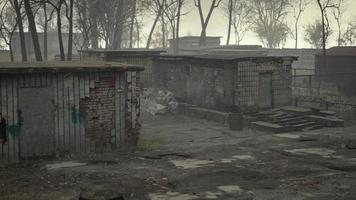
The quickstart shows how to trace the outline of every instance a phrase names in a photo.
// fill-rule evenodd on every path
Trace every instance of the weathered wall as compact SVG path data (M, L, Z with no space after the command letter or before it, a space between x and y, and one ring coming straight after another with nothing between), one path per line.
M141 74L141 79L144 86L145 87L151 87L152 85L152 60L154 56L152 55L146 55L131 53L127 53L129 54L122 53L122 55L112 55L109 53L85 52L87 53L82 53L82 60L89 60L117 62L131 64L143 66L145 69Z
M259 86L259 73L271 72L272 76L272 91L274 106L281 106L291 103L291 71L290 66L285 66L282 59L272 59L266 58L226 60L218 59L209 59L189 57L168 57L162 56L154 59L153 64L153 84L155 88L171 90L180 101L191 103L199 106L230 111L238 106L239 109L254 108L258 108Z
M240 107L258 107L259 89L259 73L272 73L272 87L271 85L272 93L272 102L273 106L278 107L287 105L291 103L292 89L291 90L292 78L290 68L290 66L285 66L282 59L278 60L263 59L255 61L242 61L238 62L238 66L236 72L236 95L235 105L238 105Z
M137 87L140 80L138 72L104 72L85 72L81 73L49 73L18 75L4 75L0 77L0 92L1 98L0 105L0 109L8 125L8 140L5 144L0 143L0 160L19 160L21 153L20 141L25 139L26 135L19 122L27 119L21 119L20 113L24 113L19 109L19 104L22 100L19 97L19 88L51 88L54 94L52 99L55 109L52 114L54 122L54 127L53 134L55 151L53 154L61 155L66 154L78 154L94 152L102 152L106 151L129 144L135 144L138 137L138 133L140 126L138 122L139 112L139 94L140 88ZM52 112L45 109L43 112ZM30 145L36 145L36 142ZM33 127L37 127L34 123Z

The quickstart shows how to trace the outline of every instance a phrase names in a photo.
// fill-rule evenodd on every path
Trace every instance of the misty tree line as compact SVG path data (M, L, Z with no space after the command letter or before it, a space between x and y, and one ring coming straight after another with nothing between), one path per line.
M36 60L40 61L48 59L47 44L48 44L47 33L57 31L61 60L72 60L73 48L79 49L98 48L112 49L129 48L167 48L169 38L175 39L180 37L181 18L189 12L198 12L199 20L201 25L200 46L206 46L207 29L215 11L220 8L226 16L227 25L227 45L233 43L239 45L248 31L253 31L262 43L269 48L274 48L282 46L290 36L295 40L295 48L298 48L301 16L305 13L307 7L313 4L319 8L320 18L305 27L304 40L314 47L325 49L332 33L336 32L338 45L354 45L356 41L356 21L346 23L343 17L347 0L208 0L79 0L0 0L0 36L4 44L8 46L11 56L11 60L14 60L12 48L13 35L18 32L20 37L22 61L27 61L26 43L24 33L27 29L31 34ZM68 32L68 49L64 49L62 33ZM39 30L44 33L43 49L41 50L38 35ZM179 40L174 40L173 49L176 54L179 48ZM332 30L330 24L331 19L337 24L337 30ZM287 16L294 20L292 24L287 22ZM204 12L205 4L209 4L208 12ZM149 26L149 31L143 28ZM187 4L193 2L192 7ZM148 23L146 19L152 19Z

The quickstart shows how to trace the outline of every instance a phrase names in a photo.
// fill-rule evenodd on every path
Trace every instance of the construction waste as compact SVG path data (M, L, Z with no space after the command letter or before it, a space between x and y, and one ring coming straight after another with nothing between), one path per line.
M176 99L175 100L174 95L172 92L164 90L156 90L152 88L145 88L143 93L141 97L141 110L143 114L156 115L168 114L169 113L173 114L177 112L178 107L178 103Z

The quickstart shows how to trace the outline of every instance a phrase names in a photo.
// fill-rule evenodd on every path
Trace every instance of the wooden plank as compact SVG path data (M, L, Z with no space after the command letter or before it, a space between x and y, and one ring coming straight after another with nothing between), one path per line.
M63 119L64 123L64 132L65 148L67 152L71 150L70 142L71 132L70 134L69 121L69 113L70 115L69 108L69 95L68 97L69 91L69 86L68 88L65 84L63 92L64 106L63 104L64 115Z
M55 149L57 153L57 156L59 156L60 152L60 142L59 123L59 112L58 89L58 74L53 74L51 79L52 81L53 93L55 109L54 112L54 133Z
M71 150L74 154L76 149L75 132L75 125L72 121L72 112L74 108L75 110L74 93L74 77L72 74L71 79L71 84L68 89L69 107L69 111L68 120L69 118L68 124L70 131L70 140Z
M4 117L3 105L5 104L3 100L3 92L4 94L3 85L4 80L3 82L4 77L2 76L0 76L0 111ZM4 146L2 142L0 142L0 158L2 161L4 156L3 154Z
M18 114L19 110L18 103L18 82L20 77L16 77L13 81L13 104L14 120L14 124L15 124L20 128L21 128L21 124L19 122L19 118ZM19 139L21 132L21 130L19 130L19 132L17 136L14 141L14 150L13 148L14 154L14 160L17 161L19 160Z
M7 107L8 123L8 127L14 126L15 125L14 120L13 100L13 79L14 78L10 77L8 78L7 79ZM14 140L14 136L9 132L9 140L8 151L9 161L13 161L14 160L14 156L13 147L15 142Z
M86 141L85 128L84 124L80 124L80 140L82 152L87 152L90 150L87 147ZM82 73L78 75L79 77L79 97L80 99L84 99L85 97L85 77L83 73Z
M58 76L58 93L57 91L58 97L58 111L59 135L59 141L60 149L61 151L65 151L65 136L64 131L64 104L63 91L64 93L63 87L64 89L63 73L59 73Z
M76 117L77 118L73 120L74 126L74 137L75 145L76 149L75 149L77 153L81 153L80 132L80 125L79 116L80 104L79 79L78 74L74 74L73 92L74 92L73 96Z
M85 97L90 97L90 75L87 73L86 72L85 79Z

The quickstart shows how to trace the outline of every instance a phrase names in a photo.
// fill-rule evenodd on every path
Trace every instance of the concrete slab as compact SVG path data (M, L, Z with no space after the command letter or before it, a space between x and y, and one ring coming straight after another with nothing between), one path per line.
M217 189L230 194L236 193L240 193L244 191L237 185L227 185L225 186L221 186L217 187Z
M171 161L176 167L184 169L193 169L197 168L213 166L213 164L216 162L212 161L204 160L191 159L187 159L185 160L173 160Z
M286 112L298 115L308 115L312 114L312 110L311 109L299 107L287 106L288 107L283 107L282 110Z
M258 130L261 131L276 133L281 133L286 131L285 127L277 124L266 122L260 121L256 121L258 122L253 122L251 123L252 129Z
M320 123L326 126L331 127L344 127L344 120L343 120L336 118L329 117L325 117L314 115L311 115L307 116L308 119L315 122Z
M331 155L336 153L336 151L330 149L324 148L301 148L303 149L299 149L285 150L285 151L290 153L300 155L304 155L308 154L321 156L323 157L327 157L331 156Z
M275 134L274 136L283 138L294 139L298 139L302 136L294 134L284 133L286 134Z
M46 167L48 170L56 170L66 168L71 168L85 166L88 164L86 163L82 163L74 161L67 161L69 162L64 162L52 164L47 164Z

